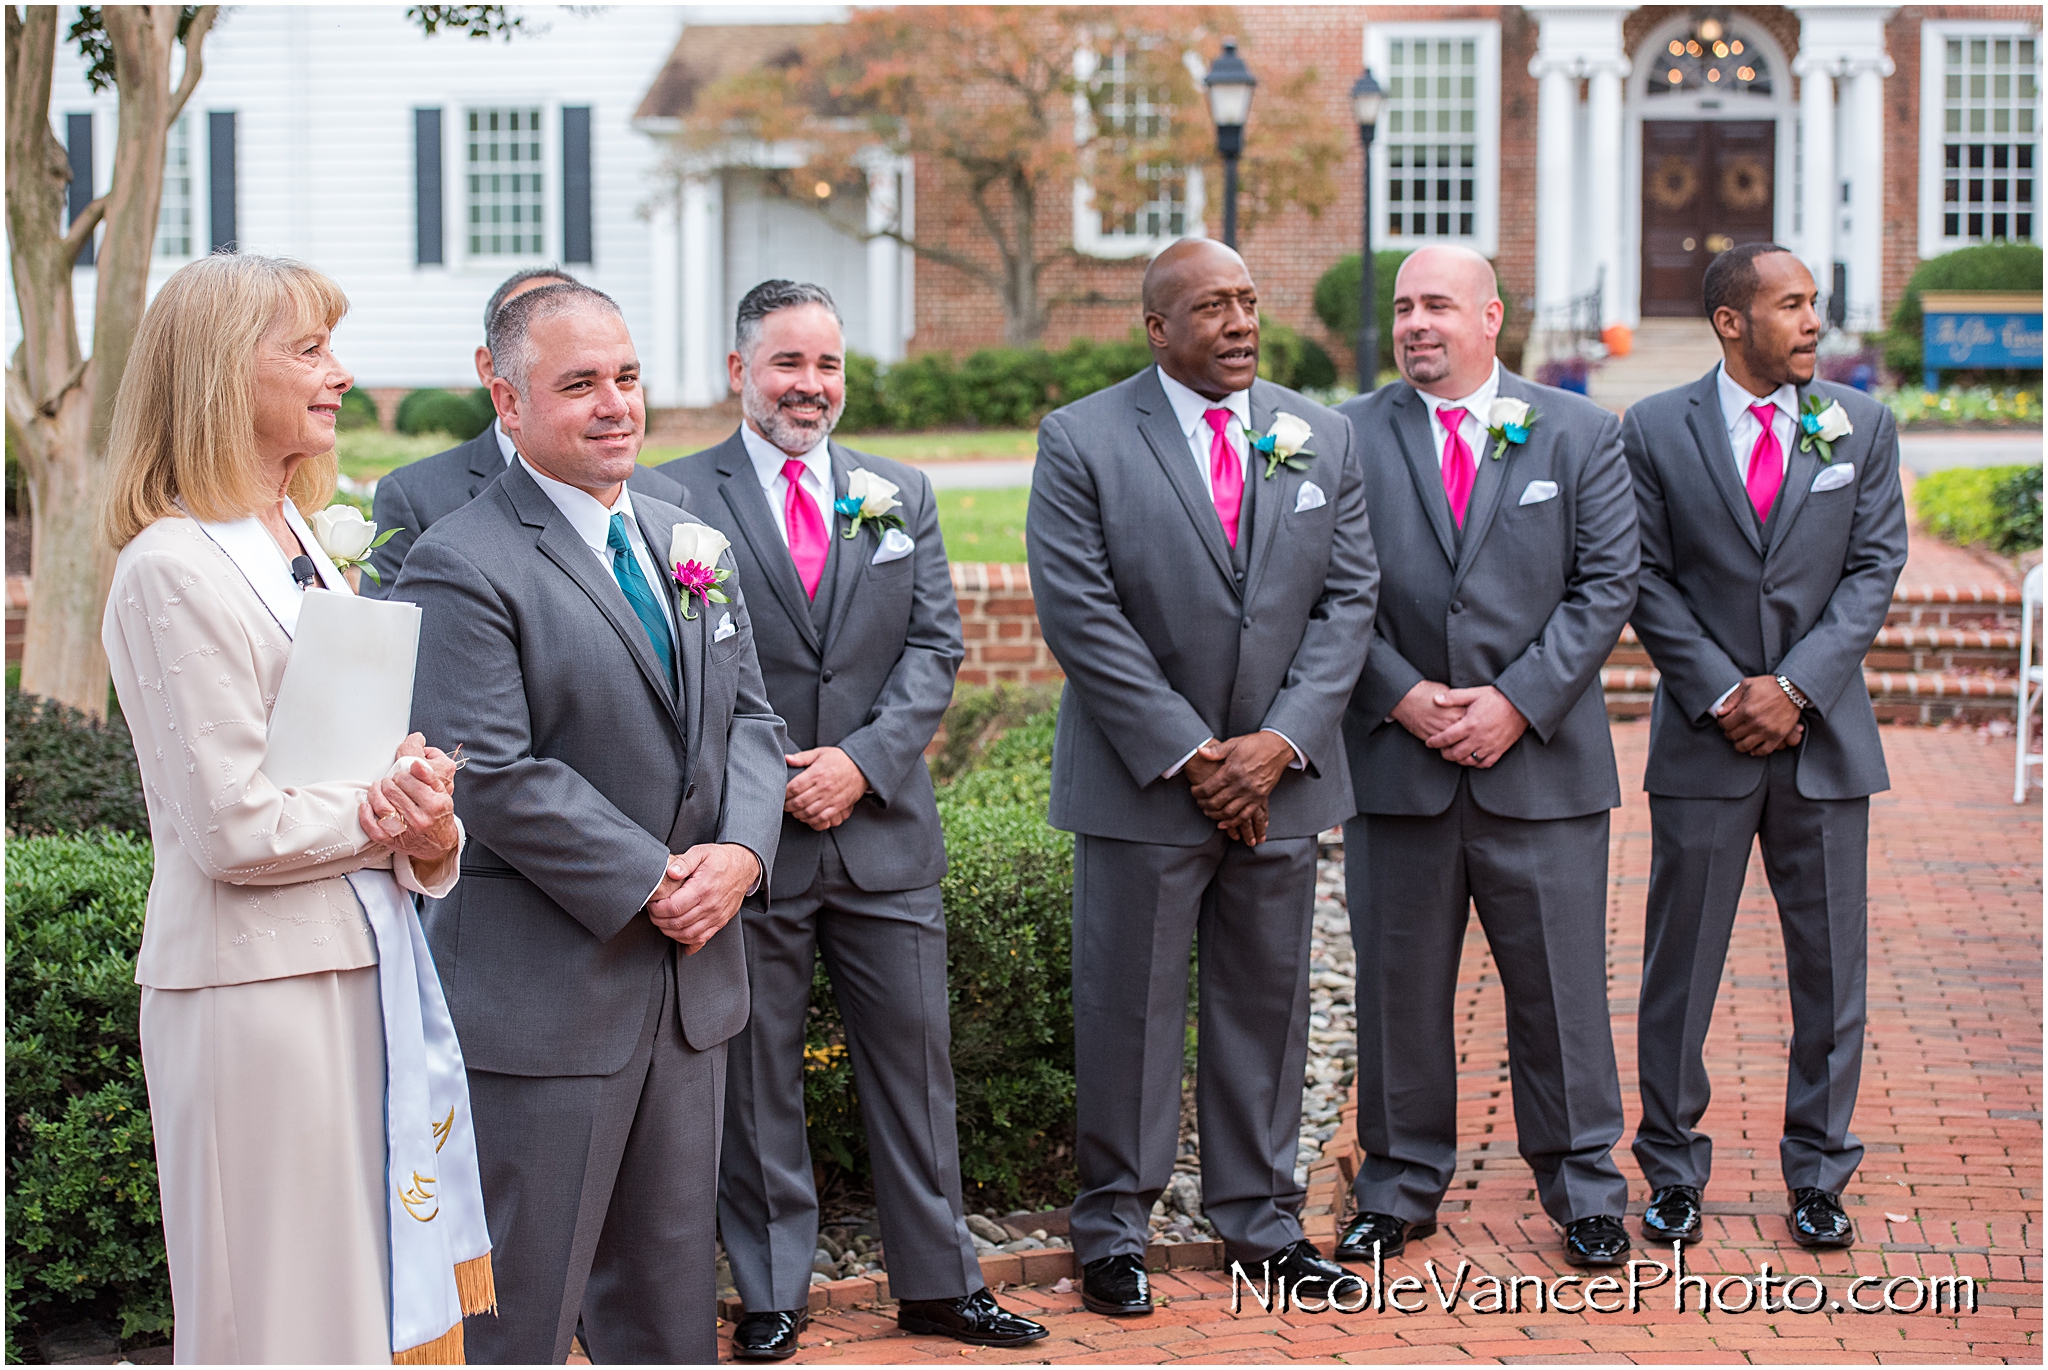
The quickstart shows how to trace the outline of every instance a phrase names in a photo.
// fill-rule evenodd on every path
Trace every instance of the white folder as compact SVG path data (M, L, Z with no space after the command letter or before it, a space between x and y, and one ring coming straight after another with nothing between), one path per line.
M279 789L336 781L367 785L389 773L396 749L409 732L421 615L418 606L324 590L305 592L288 662L271 715L263 771Z

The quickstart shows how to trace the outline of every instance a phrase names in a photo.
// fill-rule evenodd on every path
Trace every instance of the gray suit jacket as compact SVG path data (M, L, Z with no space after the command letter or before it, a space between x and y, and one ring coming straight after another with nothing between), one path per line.
M1833 466L1854 466L1854 479L1834 489L1814 493L1811 487L1824 468L1818 451L1792 451L1769 524L1760 527L1729 443L1714 371L1695 383L1643 399L1627 412L1622 433L1640 514L1643 560L1641 593L1631 621L1662 676L1653 706L1646 789L1673 797L1730 798L1749 795L1763 779L1766 760L1738 753L1709 713L1719 696L1744 676L1785 674L1812 701L1798 758L1797 786L1808 799L1854 799L1889 788L1881 741L1862 673L1862 660L1886 618L1909 547L1895 423L1887 407L1848 387L1819 381L1798 391L1802 412L1810 392L1841 403L1855 431L1832 445Z
M405 559L415 542L432 524L465 505L500 478L508 468L493 426L487 426L481 434L465 443L395 469L378 480L374 496L372 517L380 529L398 529L389 540L372 552L369 560L382 582L364 576L360 593L375 598L390 598ZM627 483L636 496L649 495L668 504L680 504L680 489L651 468L637 467Z
M923 756L951 699L954 678L964 654L959 616L929 480L914 467L829 444L836 498L845 496L850 472L863 467L899 486L905 530L917 544L909 555L875 566L880 536L873 529L835 543L828 621L822 634L739 433L722 444L665 465L659 470L684 488L684 506L731 538L739 582L756 590L752 607L756 647L770 702L785 721L791 752L832 744L844 750L868 779L872 790L828 836L785 815L773 882L783 896L803 893L816 878L825 841L835 841L848 875L860 889L877 892L923 888L945 873L945 850L930 775Z
M1460 688L1494 685L1530 720L1529 731L1490 768L1469 770L1473 799L1490 814L1534 820L1579 816L1614 807L1621 801L1599 673L1634 603L1639 560L1635 514L1615 416L1579 396L1537 385L1503 369L1498 394L1530 402L1536 415L1529 441L1495 461L1490 438L1482 451L1462 533L1452 521L1425 401L1402 381L1341 406L1357 431L1385 578L1372 646L1344 724L1360 813L1434 816L1450 806L1465 767L1446 761L1388 716L1410 689L1425 678ZM1557 486L1553 498L1522 504L1536 480Z
M782 727L763 690L742 586L729 582L730 605L701 606L694 620L678 622L680 694L618 585L523 467L513 468L482 497L438 523L413 548L393 594L424 611L412 725L441 747L463 742L470 760L455 793L468 835L461 880L447 899L428 901L424 921L469 1067L527 1076L610 1074L625 1065L637 1043L662 962L674 957L680 1025L691 1046L703 1050L736 1034L748 1017L747 978L737 918L691 957L659 932L642 909L671 855L704 842L742 843L773 870L784 782ZM649 545L661 554L687 513L649 497L635 496L634 511ZM728 611L738 631L714 642L714 627Z
M1182 780L1161 778L1210 735L1223 739L1271 727L1288 737L1306 757L1306 769L1287 771L1270 797L1270 837L1310 837L1354 812L1339 723L1371 631L1379 577L1352 431L1337 414L1294 392L1261 380L1250 389L1253 428L1266 431L1278 411L1293 413L1314 429L1306 472L1282 467L1268 480L1258 453L1247 466L1254 524L1241 583L1208 489L1153 366L1049 415L1042 423L1025 533L1034 595L1045 641L1068 675L1056 730L1050 811L1052 825L1084 834L1167 845L1198 845L1215 833ZM1320 506L1297 509L1310 482L1324 493Z

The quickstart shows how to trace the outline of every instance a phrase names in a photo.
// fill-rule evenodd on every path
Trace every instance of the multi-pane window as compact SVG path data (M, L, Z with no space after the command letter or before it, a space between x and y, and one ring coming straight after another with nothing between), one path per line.
M1387 46L1389 78L1381 122L1386 138L1386 212L1389 235L1396 238L1469 239L1477 235L1479 127L1479 57L1476 39L1394 38Z
M157 258L180 260L192 257L195 192L191 129L191 117L187 115L177 120L167 132L165 165L154 251Z
M1942 118L1942 234L1956 244L1996 240L2035 241L2037 128L2036 38L2018 34L1952 36L1944 39Z
M1152 140L1166 136L1172 112L1171 93L1134 79L1126 51L1119 49L1102 59L1093 78L1098 91L1097 116L1119 144L1128 139ZM1152 193L1144 205L1120 218L1107 214L1100 216L1100 231L1104 236L1121 235L1150 239L1182 237L1187 230L1188 210L1187 176L1181 166L1169 164L1144 166L1140 173Z
M540 109L535 107L474 108L466 112L466 191L468 254L473 257L530 257L544 254L545 184L542 170L543 140Z

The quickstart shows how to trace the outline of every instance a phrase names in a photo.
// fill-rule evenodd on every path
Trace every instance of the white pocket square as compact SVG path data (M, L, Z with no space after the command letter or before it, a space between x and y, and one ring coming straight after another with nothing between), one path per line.
M898 560L910 554L915 548L915 541L901 529L891 528L885 531L875 555L871 558L871 565L878 565Z
M1557 498L1560 488L1555 482L1544 480L1533 480L1526 487L1518 502L1518 506L1526 506L1544 502Z
M722 615L713 637L713 643L721 642L737 634L737 628L729 611Z
M1852 463L1829 463L1817 474L1810 487L1810 493L1817 493L1837 489L1848 485L1854 480L1856 469Z
M1314 481L1305 481L1298 490L1294 512L1298 513L1322 507L1328 502L1324 491Z

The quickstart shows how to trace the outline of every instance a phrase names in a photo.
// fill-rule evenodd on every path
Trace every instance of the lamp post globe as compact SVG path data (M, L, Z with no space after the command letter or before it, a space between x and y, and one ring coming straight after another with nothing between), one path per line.
M1238 161L1243 145L1243 133L1257 81L1238 53L1235 38L1226 38L1221 53L1209 68L1204 81L1212 120L1216 128L1218 152L1224 163L1225 176L1222 242L1236 249L1236 207L1238 188Z
M1371 151L1376 125L1385 94L1368 69L1357 80L1351 89L1350 100L1361 138L1362 196L1360 323L1356 346L1358 391L1367 395L1375 388L1378 374L1378 324L1375 295L1376 271L1371 239Z

